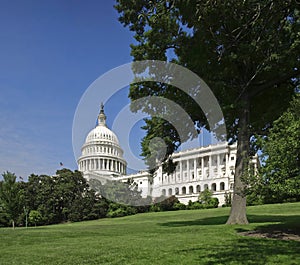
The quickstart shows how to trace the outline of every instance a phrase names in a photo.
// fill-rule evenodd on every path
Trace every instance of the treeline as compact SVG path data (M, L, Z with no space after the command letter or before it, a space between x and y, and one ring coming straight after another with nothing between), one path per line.
M47 225L68 222L73 222L103 218L108 217L120 217L133 214L154 211L164 211L188 209L200 209L218 207L218 200L211 197L211 192L207 190L200 194L198 202L190 202L187 206L179 202L175 195L168 198L161 197L157 199L157 203L153 204L152 197L142 198L141 193L132 183L110 182L102 186L98 180L92 180L89 184L79 171L72 171L68 169L57 170L56 176L38 175L33 174L29 177L27 182L19 181L18 183L15 174L8 172L3 174L3 181L0 181L0 226L26 226Z
M75 221L90 220L105 217L109 206L107 201L96 194L93 190L89 189L89 186L87 182L79 171L73 171L66 169L58 170L56 176L38 175L33 174L28 178L28 182L16 182L16 178L15 174L9 172L3 173L3 180L0 184L0 225L5 226L11 225L25 226L27 221L31 225L42 225L53 224L70 221Z

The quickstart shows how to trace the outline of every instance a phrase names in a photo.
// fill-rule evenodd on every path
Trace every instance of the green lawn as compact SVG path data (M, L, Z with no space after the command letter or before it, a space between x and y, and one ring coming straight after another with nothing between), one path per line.
M251 224L246 226L230 226L224 225L230 209L226 208L140 214L128 217L112 219L103 219L95 221L31 228L18 228L14 230L10 228L0 228L0 264L56 264L146 264L281 264L300 264L300 242L258 238L238 235L238 231L251 230L257 228L263 229L282 228L300 231L300 203L291 203L283 204L248 207L248 217Z

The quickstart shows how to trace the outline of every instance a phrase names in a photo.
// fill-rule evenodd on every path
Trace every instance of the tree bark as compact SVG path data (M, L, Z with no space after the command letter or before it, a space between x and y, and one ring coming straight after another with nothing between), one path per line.
M230 215L226 223L227 224L248 224L248 220L246 214L246 197L245 188L246 186L243 182L243 175L248 174L249 152L250 139L249 128L249 103L247 94L242 96L242 109L240 113L238 130L237 156L235 165L234 186L233 197Z

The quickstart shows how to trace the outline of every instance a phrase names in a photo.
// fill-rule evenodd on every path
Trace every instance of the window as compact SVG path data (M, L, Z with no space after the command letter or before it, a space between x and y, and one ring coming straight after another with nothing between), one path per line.
M192 194L193 192L193 186L190 186L189 189L189 194Z
M169 188L168 193L168 195L172 195L172 190L173 189Z
M186 194L186 187L182 187L182 194Z
M234 160L234 156L231 156L231 160Z
M198 194L201 190L201 189L200 185L197 185L196 187L196 191Z
M216 191L216 184L214 182L211 186L211 190L213 191Z
M220 184L220 189L222 192L225 188L225 184L226 183L222 182Z

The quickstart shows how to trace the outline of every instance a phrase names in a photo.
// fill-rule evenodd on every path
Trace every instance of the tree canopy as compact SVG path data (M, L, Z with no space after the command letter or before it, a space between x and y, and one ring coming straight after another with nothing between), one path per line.
M135 60L170 60L186 67L200 76L209 86L217 98L224 114L229 141L238 143L234 190L231 213L227 223L231 224L240 223L247 223L246 210L245 185L243 181L243 176L247 175L249 158L252 152L250 137L255 134L264 135L272 124L286 109L295 89L299 85L300 63L299 53L300 49L300 25L299 8L296 1L247 0L243 1L228 0L224 1L208 0L156 0L152 1L140 0L117 0L116 8L120 15L119 19L121 23L135 33L136 43L131 45L131 54ZM190 116L196 125L204 126L209 129L204 114L198 105L179 89L164 84L142 83L131 85L129 97L133 100L147 96L163 96L179 104ZM163 136L168 147L165 159L177 148L181 140L167 121L155 118L151 118L146 121L145 129L148 133L142 142L143 154L146 158L151 158L148 145L156 132ZM144 112L148 110L141 106Z
M291 104L287 111L282 114L282 116L274 122L274 126L270 131L269 135L263 139L261 144L264 156L265 156L265 164L262 168L262 183L265 190L265 197L266 202L282 202L286 200L292 200L290 199L300 200L300 196L299 192L300 188L300 94L291 103Z
M8 172L6 172L2 174L3 178L3 182L0 182L0 208L2 203L3 210L1 211L5 212L6 216L9 221L11 221L13 227L14 227L21 210L21 205L20 201L21 193L17 181L16 183L16 178L15 174L7 171Z

